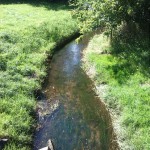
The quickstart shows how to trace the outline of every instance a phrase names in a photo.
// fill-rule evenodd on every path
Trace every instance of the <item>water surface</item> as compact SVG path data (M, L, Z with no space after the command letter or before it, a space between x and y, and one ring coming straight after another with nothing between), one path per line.
M54 55L50 65L49 77L46 86L43 90L44 95L38 102L39 124L37 131L35 135L34 146L34 150L45 147L47 144L48 138L52 140L56 150L100 150L117 149L113 141L115 138L112 130L110 118L108 112L105 108L104 104L100 101L93 90L93 86L92 81L88 78L86 74L81 67L82 65L81 59L82 55L82 51L86 45L85 41L81 42L78 44L74 41L68 44Z

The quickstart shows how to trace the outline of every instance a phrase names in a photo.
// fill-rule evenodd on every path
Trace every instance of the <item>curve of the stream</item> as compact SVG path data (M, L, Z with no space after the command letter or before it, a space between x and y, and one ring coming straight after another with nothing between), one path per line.
M50 65L49 77L46 86L43 90L44 96L39 97L37 109L39 117L39 124L37 130L35 134L34 143L34 150L36 150L45 147L47 144L48 139L52 139L55 149L56 150L110 150L117 149L117 145L114 141L115 137L113 133L110 116L103 103L98 98L93 90L93 86L92 82L88 77L81 67L82 65L81 56L82 58L82 50L86 47L86 42L83 41L77 44L75 41L72 41L54 55Z

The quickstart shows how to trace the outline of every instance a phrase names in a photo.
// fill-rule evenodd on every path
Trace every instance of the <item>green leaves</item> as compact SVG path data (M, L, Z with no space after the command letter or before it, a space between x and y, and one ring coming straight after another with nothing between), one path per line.
M119 0L77 0L73 3L76 8L74 11L74 15L80 22L80 26L79 24L80 30L80 32L83 33L90 31L90 29L94 29L98 27L103 28L110 30L110 28L115 28L123 22L136 22L140 25L143 21L147 23L150 22L150 18L149 13L150 9L149 5L148 0L129 1Z
M98 0L94 1L84 0L86 1L81 0L83 1L78 1L73 4L78 7L76 9L74 12L74 16L79 20L81 25L79 25L80 29L80 32L83 33L90 31L93 29L100 27L106 27L111 26L112 23L114 26L114 23L116 16L115 14L116 12L115 8L117 3L116 4L114 0L113 1L107 0Z

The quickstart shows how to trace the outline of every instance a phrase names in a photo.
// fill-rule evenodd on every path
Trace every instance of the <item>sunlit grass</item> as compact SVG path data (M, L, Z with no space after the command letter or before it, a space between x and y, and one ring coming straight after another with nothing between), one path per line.
M49 54L50 55L55 47L65 39L77 32L76 21L71 18L70 10L63 4L41 3L36 4L32 3L26 4L1 4L0 7L1 12L0 13L0 99L0 138L9 138L9 144L4 148L9 150L24 149L29 149L32 139L33 131L34 133L35 122L33 118L35 107L35 102L33 96L33 92L37 89L41 88L41 83L46 75L46 70L45 61Z
M118 38L115 42L114 40L111 47L110 42L103 34L94 36L90 42L84 57L86 62L86 69L89 70L93 65L96 71L93 78L97 86L101 86L108 85L104 87L106 87L104 96L100 95L105 101L107 105L118 113L119 112L120 117L117 118L120 119L123 137L125 139L120 142L125 143L122 148L127 149L132 148L136 150L141 149L148 150L150 147L150 140L149 136L150 128L149 124L150 122L150 92L149 65L150 47L147 45L149 44L147 38L142 38L144 39L134 37L127 43Z

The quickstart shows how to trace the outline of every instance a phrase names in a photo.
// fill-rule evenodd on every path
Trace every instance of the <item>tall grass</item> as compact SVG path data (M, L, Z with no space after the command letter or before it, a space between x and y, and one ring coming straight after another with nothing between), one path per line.
M84 53L85 67L85 69L89 72L90 68L94 68L93 74L93 79L96 84L98 91L98 93L103 99L111 110L115 111L118 116L117 118L117 122L120 121L121 131L119 128L118 138L120 142L121 149L131 149L138 150L142 149L147 150L150 148L150 139L149 135L150 131L150 78L150 51L149 42L147 37L140 33L134 35L130 33L119 31L114 38L114 39L111 43L109 40L104 34L93 36L95 37L91 40L87 49Z
M52 53L54 48L65 39L77 32L76 21L71 18L70 11L67 6L61 4L43 3L36 5L31 4L1 4L0 7L1 12L0 15L0 82L0 125L0 138L5 138L5 137L9 139L9 143L5 148L5 150L9 149L13 150L20 149L29 149L30 145L32 141L32 137L35 126L35 122L32 116L33 116L35 108L35 101L33 95L34 90L41 88L41 83L46 75L46 70L45 61L48 55Z

